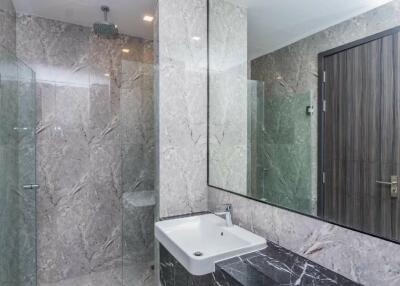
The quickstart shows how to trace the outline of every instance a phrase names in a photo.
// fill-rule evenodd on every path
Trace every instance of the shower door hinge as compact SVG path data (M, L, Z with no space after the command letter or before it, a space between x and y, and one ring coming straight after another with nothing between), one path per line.
M28 189L32 190L33 189L38 189L39 187L39 185L35 184L26 184L28 185L23 185L23 189Z
M325 184L326 182L326 176L324 171L322 174L322 183Z
M322 108L323 112L326 112L326 100L324 99L322 103Z
M326 83L326 71L323 71L323 80L322 78L323 83Z

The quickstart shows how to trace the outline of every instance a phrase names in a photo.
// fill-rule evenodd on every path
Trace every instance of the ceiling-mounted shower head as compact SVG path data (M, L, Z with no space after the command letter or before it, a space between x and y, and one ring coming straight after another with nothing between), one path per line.
M111 9L107 6L101 6L101 11L103 11L104 15L104 21L102 22L97 22L93 24L93 28L95 33L100 36L109 37L113 37L117 35L118 35L118 30L117 25L116 25L112 23L108 22L108 14L110 10Z

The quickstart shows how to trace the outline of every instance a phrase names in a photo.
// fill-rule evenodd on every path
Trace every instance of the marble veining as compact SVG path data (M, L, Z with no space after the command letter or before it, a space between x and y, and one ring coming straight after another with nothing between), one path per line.
M15 53L16 45L16 13L13 4L11 0L3 0L0 6L0 45L12 53Z
M310 143L311 151L311 170L310 179L311 185L309 197L312 197L312 204L311 211L306 213L315 213L317 201L317 162L318 140L317 119L318 121L318 53L334 48L339 46L400 25L399 15L400 7L400 1L395 0L377 8L333 26L280 49L258 58L251 61L251 79L264 82L265 96L286 96L289 94L301 95L307 93L311 95L311 104L315 109L314 114L310 117L311 139ZM292 153L292 158L297 159Z
M248 133L248 97L243 95L247 93L247 9L231 1L209 0L209 108L209 183L214 186L245 194L247 189Z
M257 109L254 114L257 118L251 132L254 133L251 152L252 176L252 182L251 196L268 202L301 212L316 215L316 208L315 197L311 192L311 148L310 144L311 130L311 116L306 114L305 110L311 103L310 93L298 94L276 95L267 94L251 99L256 101Z
M35 183L34 160L34 137L35 115L34 74L31 69L20 61L16 56L16 13L12 1L6 0L0 2L0 114L1 118L0 137L0 183L1 187L0 204L0 284L21 286L26 285L34 285L36 280L36 269L35 236L36 232L35 217L35 191L22 190L22 185L28 183Z
M265 204L243 198L233 194L210 188L209 193L209 209L214 211L219 203L231 203L233 207L233 219L234 223L264 237L268 240L275 243L348 278L364 285L377 286L394 286L400 284L400 266L400 249L399 245L337 226Z
M225 192L209 188L209 209L214 210L217 204L226 203L233 203L233 218L235 223L254 232L323 266L364 285L379 286L394 286L400 284L400 249L399 245L304 216L250 200ZM252 79L265 81L265 93L274 95L299 94L310 93L314 107L317 107L317 54L323 51L399 25L400 1L396 0L344 22L269 54L254 60L251 67ZM311 155L312 169L311 177L312 187L312 195L316 198L317 132L317 119L315 114L311 121L311 149L314 150Z
M159 0L158 4L157 45L157 85L156 89L157 143L157 192L159 196L159 216L163 217L198 211L203 211L207 209L206 162L207 126L207 75L206 71L207 59L207 16L205 0ZM192 38L198 37L199 41Z
M154 174L152 170L154 161L152 44L148 41L123 35L111 40L98 37L89 28L28 15L17 15L17 54L37 71L37 165L39 189L37 195L38 280L40 285L77 285L78 281L92 285L101 280L102 273L110 273L119 279L109 279L108 286L121 285L122 279L123 265L131 275L124 285L147 285L152 279L152 255L146 260L131 260L136 248L148 252L152 247L151 235L153 215L151 207L133 210L130 204L124 204L124 193L153 190ZM148 223L143 225L139 219L123 225L123 216L138 215ZM130 48L130 54L121 53L122 48ZM123 257L123 250L131 254ZM145 237L144 243L140 237Z
M361 285L296 254L271 242L267 242L267 248L260 251L254 252L219 262L215 266L215 272L200 276L195 276L190 274L168 251L163 245L160 245L160 279L163 286L187 286L191 285L202 286L222 285L227 286L276 286L280 285L293 286L328 286L341 285L354 286Z
M268 241L267 248L260 251L227 260L217 264L218 268L233 279L245 286L270 285L286 285L290 286L301 285L349 285L361 285L350 280L313 262L298 255L273 243Z

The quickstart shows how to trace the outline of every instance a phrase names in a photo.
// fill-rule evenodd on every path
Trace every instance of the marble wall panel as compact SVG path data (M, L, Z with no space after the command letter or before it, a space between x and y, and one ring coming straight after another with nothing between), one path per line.
M38 192L38 263L39 285L76 285L82 283L93 285L108 273L108 285L122 285L122 238L124 230L122 223L123 210L122 195L128 182L138 180L141 174L145 174L145 187L152 187L153 174L151 161L154 148L154 136L152 132L152 122L137 122L151 117L153 113L152 98L152 44L145 40L122 35L114 39L104 39L93 34L89 28L32 16L19 15L17 22L17 54L37 71L37 155L38 182L41 187ZM139 125L140 136L123 137L122 128L134 130ZM138 147L146 157L148 163L144 164L135 157L139 152L124 152ZM139 68L132 74L124 73L124 66L138 63ZM145 278L138 270L134 283L142 283ZM135 88L135 78L128 75L137 76L139 89ZM126 107L122 99L135 103ZM127 48L131 51L126 55L121 48Z
M37 81L47 81L67 83L74 85L87 85L89 81L88 61L89 59L89 42L90 28L68 24L63 22L50 20L44 18L26 15L17 15L17 35L18 39L17 48L17 55L35 71Z
M214 186L245 194L247 190L248 136L248 97L242 95L247 95L247 9L231 1L209 0L209 133L209 183Z
M206 210L207 206L206 165L207 123L207 75L206 71L207 59L207 29L206 0L162 0L158 2L157 48L157 66L158 70L156 91L157 143L158 179L159 213L161 217Z
M16 14L12 0L2 0L0 4L0 45L6 49L10 52L15 53L16 43ZM0 55L1 57L3 53L1 53Z
M230 193L210 188L209 193L209 209L214 211L219 203L231 203L233 207L233 222L237 224L317 263L363 285L380 286L394 286L400 284L400 278L398 274L400 270L400 245L366 235L288 211L241 197Z
M123 155L123 187L124 191L144 190L154 190L154 114L153 91L153 66L147 63L123 60L122 63L122 76L123 80L121 90L121 135ZM140 96L134 96L135 94Z

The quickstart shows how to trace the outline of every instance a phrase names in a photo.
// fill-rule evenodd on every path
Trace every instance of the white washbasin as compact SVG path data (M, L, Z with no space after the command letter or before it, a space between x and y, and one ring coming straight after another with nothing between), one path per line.
M231 227L225 226L225 220L213 214L205 214L201 215L160 221L155 224L155 236L160 243L193 275L204 275L215 271L215 264L216 262L254 251L260 250L266 247L266 240L263 238L235 225ZM201 252L202 256L195 256L194 252Z

